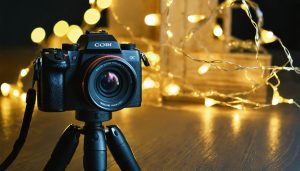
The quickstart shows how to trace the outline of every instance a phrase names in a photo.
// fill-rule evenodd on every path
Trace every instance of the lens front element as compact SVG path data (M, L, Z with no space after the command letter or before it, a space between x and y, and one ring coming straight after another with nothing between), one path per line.
M91 62L90 62L85 71L82 83L82 86L84 95L89 102L99 108L109 111L114 111L119 110L125 107L130 98L134 92L136 79L136 75L133 68L127 61L120 57L114 56L105 56L97 58Z

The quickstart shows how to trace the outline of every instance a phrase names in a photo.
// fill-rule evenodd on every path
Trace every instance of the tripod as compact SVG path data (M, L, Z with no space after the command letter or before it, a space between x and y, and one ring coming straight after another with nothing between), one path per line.
M140 168L136 161L132 152L124 136L119 128L115 125L110 125L105 128L102 124L104 122L110 120L112 116L111 112L103 111L92 112L88 111L76 111L76 119L80 121L84 121L86 125L82 128L74 125L69 125L64 132L60 138L53 151L50 158L45 167L44 171L64 171L71 160L78 145L79 141L80 134L84 134L84 152L83 163L85 171L103 171L107 169L107 163L106 142L113 156L121 170L132 171L140 171Z

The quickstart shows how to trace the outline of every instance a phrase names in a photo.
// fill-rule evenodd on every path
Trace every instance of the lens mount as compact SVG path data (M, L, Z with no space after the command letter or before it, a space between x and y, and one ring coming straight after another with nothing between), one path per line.
M137 77L135 72L131 65L127 61L122 58L118 56L110 56L106 56L98 57L88 64L84 72L82 83L83 94L90 104L94 105L98 108L103 109L109 111L114 111L119 110L125 107L133 93L134 93L135 85Z

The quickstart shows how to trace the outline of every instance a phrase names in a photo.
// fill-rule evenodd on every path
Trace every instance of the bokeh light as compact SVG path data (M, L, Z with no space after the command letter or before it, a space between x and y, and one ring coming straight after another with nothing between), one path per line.
M214 36L218 37L219 39L223 34L223 30L220 25L217 24L214 28L213 32Z
M71 25L68 30L67 36L69 40L73 43L76 43L79 38L83 33L82 29L78 26L76 25Z
M69 25L66 21L62 20L60 21L58 21L55 25L53 29L54 34L59 37L62 37L66 35L68 31Z
M148 14L147 16L146 14L144 21L146 25L151 26L156 26L160 25L160 15L158 14Z
M104 9L110 7L112 3L112 0L97 0L97 5L100 9Z
M8 96L10 91L11 87L8 83L2 83L1 86L1 92L3 96Z
M175 96L179 94L180 93L180 89L179 85L172 83L168 85L165 87L165 92L170 96Z
M45 38L46 34L45 30L41 27L37 27L39 28L36 28L32 31L31 36L31 40L35 43L41 43Z
M100 12L96 9L95 8L91 8L87 10L84 15L84 21L88 24L93 25L95 24L100 20L101 16Z

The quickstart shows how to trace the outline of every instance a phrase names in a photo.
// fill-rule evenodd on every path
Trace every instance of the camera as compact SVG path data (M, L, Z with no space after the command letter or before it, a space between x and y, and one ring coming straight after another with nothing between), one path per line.
M127 107L140 107L142 94L141 90L141 61L143 61L145 66L149 66L149 62L144 54L136 48L135 44L119 44L113 36L104 31L98 32L87 32L79 38L77 44L63 44L62 49L50 48L42 49L41 56L35 61L35 65L38 95L38 107L41 111L52 112L59 112L71 110L82 111L97 111L101 110L108 111L115 111Z

